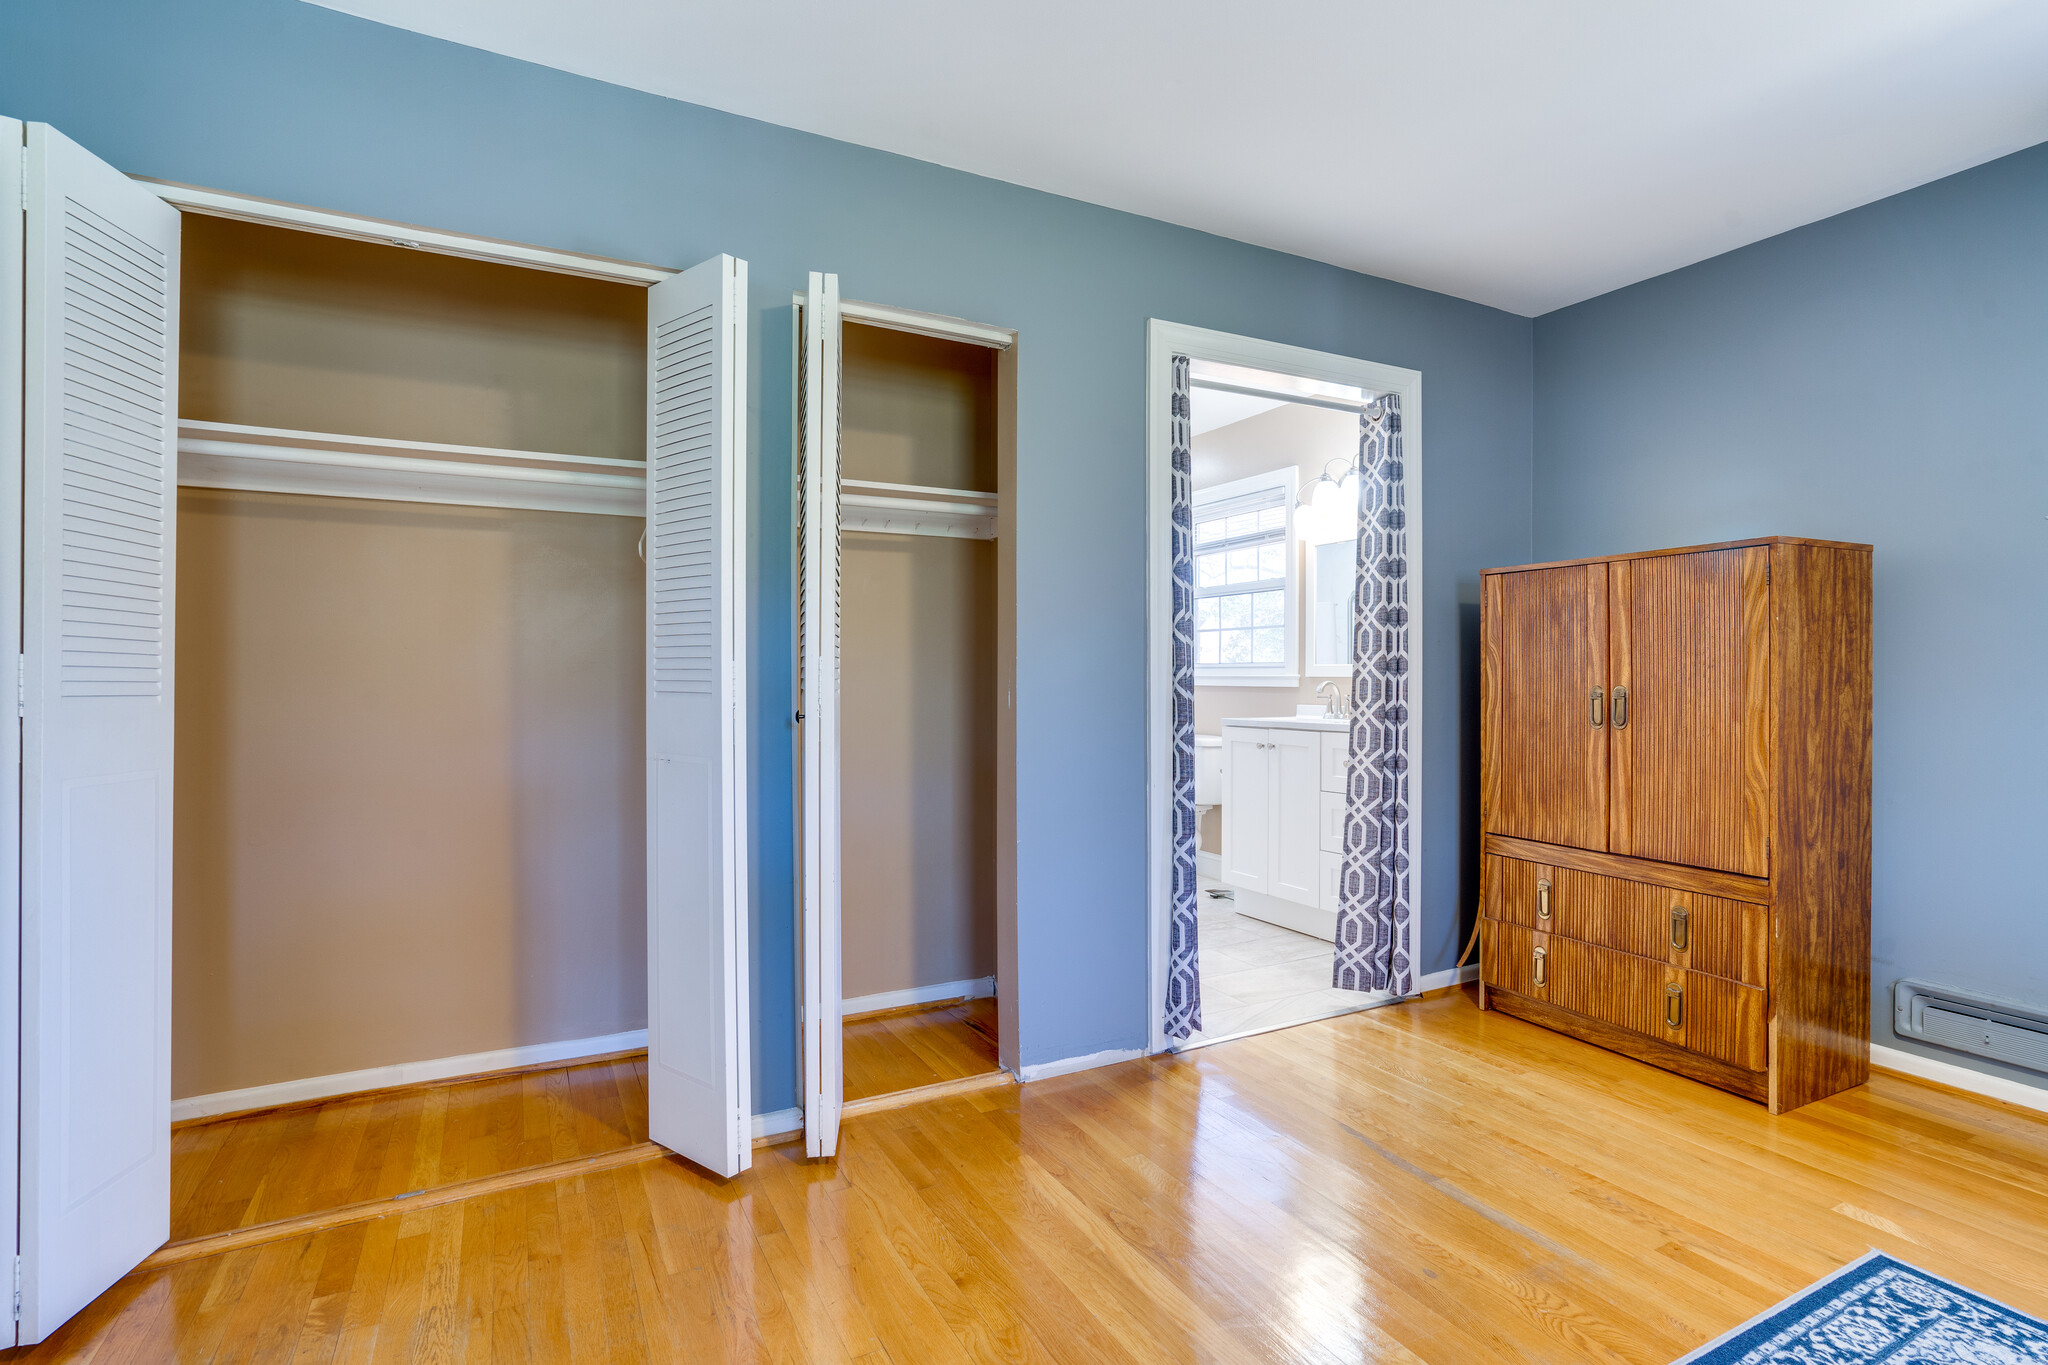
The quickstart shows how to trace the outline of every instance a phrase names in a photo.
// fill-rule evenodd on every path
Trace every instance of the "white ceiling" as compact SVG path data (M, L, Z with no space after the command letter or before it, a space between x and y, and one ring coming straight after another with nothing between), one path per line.
M1101 0L985 5L946 0L757 0L317 0L332 8L617 83L1273 247L1533 315L1681 266L2048 139L2048 5L2035 0L1299 0L1287 6L1187 0L1177 6Z

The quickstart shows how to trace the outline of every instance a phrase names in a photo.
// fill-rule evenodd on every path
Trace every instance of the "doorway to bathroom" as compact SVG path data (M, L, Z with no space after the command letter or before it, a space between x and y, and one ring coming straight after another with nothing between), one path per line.
M1151 579L1152 1051L1181 1050L1339 1015L1402 998L1395 990L1344 990L1334 986L1350 763L1361 413L1381 395L1395 394L1405 414L1408 457L1402 477L1410 563L1420 566L1416 456L1420 377L1412 371L1156 321L1151 326ZM1186 659L1175 657L1173 411L1177 357L1185 357L1187 565ZM1420 618L1409 627L1408 810L1419 804ZM1188 795L1175 781L1184 754L1193 760L1194 913L1175 881L1176 860L1185 858ZM1408 831L1406 906L1418 906L1419 843ZM1404 960L1414 963L1418 916L1411 909L1400 932ZM1192 717L1192 750L1174 730L1187 711ZM1200 1009L1181 1005L1192 987ZM1419 597L1419 573L1406 586Z

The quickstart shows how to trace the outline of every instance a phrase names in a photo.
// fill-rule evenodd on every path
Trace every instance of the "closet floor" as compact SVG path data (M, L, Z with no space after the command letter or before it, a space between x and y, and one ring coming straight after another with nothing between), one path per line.
M382 1092L180 1126L172 1134L171 1240L175 1242L565 1160L609 1153L647 1140L645 1054L598 1062Z
M843 1077L845 1100L852 1101L997 1071L996 1010L993 998L948 1002L846 1017L844 1024Z

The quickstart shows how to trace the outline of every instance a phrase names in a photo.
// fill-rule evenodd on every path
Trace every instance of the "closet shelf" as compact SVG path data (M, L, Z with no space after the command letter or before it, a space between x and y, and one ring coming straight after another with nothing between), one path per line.
M181 419L178 444L178 483L188 486L642 517L646 513L645 465L637 461L323 433Z
M997 494L948 488L842 479L840 497L842 530L992 540L996 537Z

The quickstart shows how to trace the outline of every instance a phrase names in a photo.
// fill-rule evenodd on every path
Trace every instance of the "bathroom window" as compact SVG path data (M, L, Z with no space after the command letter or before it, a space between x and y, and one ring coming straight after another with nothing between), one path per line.
M1295 685L1294 609L1297 574L1292 519L1296 470L1288 468L1196 492L1194 505L1195 637L1197 679L1204 684Z

